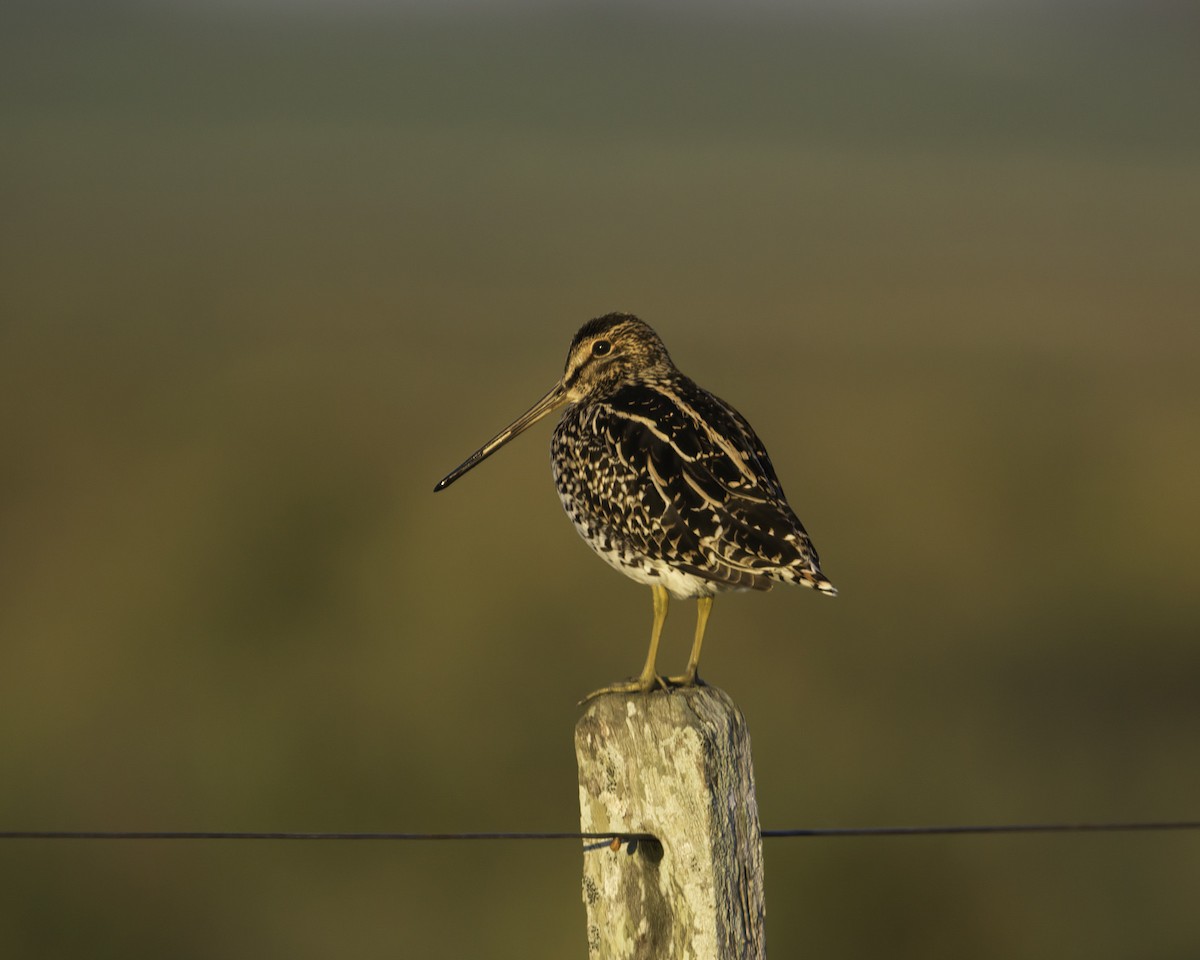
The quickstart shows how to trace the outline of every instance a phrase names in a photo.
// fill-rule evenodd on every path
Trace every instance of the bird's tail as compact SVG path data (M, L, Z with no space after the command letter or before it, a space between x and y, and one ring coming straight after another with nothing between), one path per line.
M836 588L822 572L818 569L805 568L797 569L793 568L793 572L797 578L797 582L814 589L826 596L836 596L838 592Z

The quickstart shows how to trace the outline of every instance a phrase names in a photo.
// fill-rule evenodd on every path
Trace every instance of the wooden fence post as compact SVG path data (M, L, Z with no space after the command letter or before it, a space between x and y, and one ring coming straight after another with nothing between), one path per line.
M609 694L594 699L576 726L582 832L651 833L660 843L642 841L614 851L606 843L589 844L584 853L583 898L586 906L589 955L593 960L761 960L765 957L763 880L760 827L755 796L749 737L743 716L726 693L710 686L644 694Z

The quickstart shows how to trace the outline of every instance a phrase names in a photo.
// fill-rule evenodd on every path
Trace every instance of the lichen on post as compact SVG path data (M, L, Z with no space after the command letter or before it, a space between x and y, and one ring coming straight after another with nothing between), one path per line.
M743 716L727 695L715 688L703 686L642 694L609 694L594 699L576 726L582 832L591 833L651 834L659 841L623 844L616 852L607 844L588 844L584 857L583 896L587 914L589 955L594 960L759 960L765 956L761 835L755 796L749 737Z

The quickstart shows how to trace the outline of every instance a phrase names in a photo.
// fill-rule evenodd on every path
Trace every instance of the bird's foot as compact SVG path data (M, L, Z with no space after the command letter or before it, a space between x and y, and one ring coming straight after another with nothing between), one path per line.
M666 677L666 682L673 688L682 688L702 686L708 686L698 675L698 671L693 669L685 672L683 675L670 677Z
M658 688L669 693L670 689L669 682L655 673L649 676L643 676L621 683L610 685L591 692L579 701L581 705L603 695L614 693L622 694L629 693L648 693Z

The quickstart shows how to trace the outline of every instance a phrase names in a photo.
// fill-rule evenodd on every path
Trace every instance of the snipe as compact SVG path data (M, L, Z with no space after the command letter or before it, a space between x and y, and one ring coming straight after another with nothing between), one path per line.
M555 482L566 512L587 544L614 568L653 590L654 618L648 656L638 678L593 693L646 691L660 685L695 685L704 633L715 592L730 590L767 590L777 581L802 584L832 597L837 591L820 570L818 555L803 525L788 504L767 452L749 424L733 407L698 386L676 368L659 336L645 323L631 314L613 313L588 321L573 338L562 378L543 398L435 485L441 491L538 420L564 405L568 408L552 435L551 456ZM654 667L669 598L698 598L698 616L692 649L684 674L664 681Z

